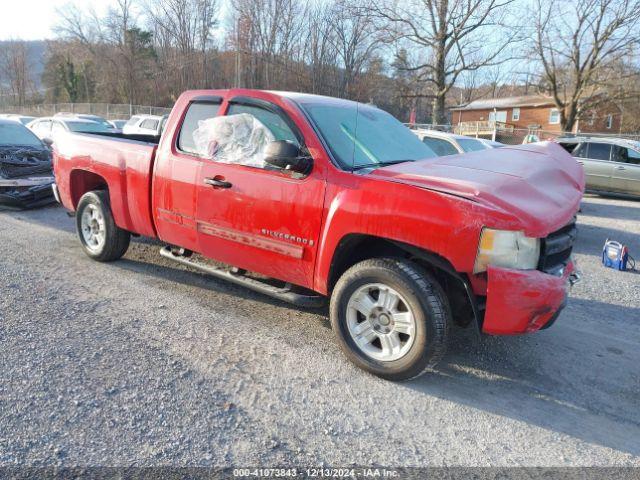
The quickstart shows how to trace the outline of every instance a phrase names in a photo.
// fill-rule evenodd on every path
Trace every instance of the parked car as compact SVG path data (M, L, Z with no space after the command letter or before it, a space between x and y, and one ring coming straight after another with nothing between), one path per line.
M640 142L618 138L577 137L573 138L560 138L555 140L572 154L584 168L586 179L586 189L591 192L598 193L607 193L622 194L640 197Z
M108 129L115 130L113 126L109 121L102 117L98 115L88 114L77 114L66 112L61 112L54 115L54 118L64 118L86 120L92 121L102 125Z
M125 135L146 135L159 136L163 129L167 117L151 115L133 115L129 121L127 121L122 130Z
M372 106L341 99L305 94L234 89L185 92L177 101L159 142L89 135L64 135L54 152L57 196L65 207L75 213L79 241L88 257L104 262L118 259L127 251L131 234L158 238L167 245L160 253L170 260L300 306L318 305L329 296L331 324L345 353L357 365L386 379L414 378L442 358L451 325L475 326L486 334L516 334L536 331L553 323L566 303L568 286L578 278L571 254L575 233L575 218L584 189L584 172L559 145L548 143L436 158L433 151L391 115ZM200 258L209 257L233 268L216 267Z
M501 148L505 146L505 144L500 142L488 139L479 138L475 139L479 141L482 143L490 149L493 148Z
M479 139L451 133L433 130L419 129L412 131L439 156L453 155L475 151L480 151L492 148L497 148L504 145L497 142L493 142L489 140Z
M123 129L127 122L127 120L121 119L117 119L115 120L110 120L109 122L113 127L115 129L121 132L123 131Z
M14 114L2 114L1 113L0 118L3 118L16 121L22 124L22 125L26 125L32 121L36 119L36 118L37 117Z
M74 117L68 117L62 116L60 117L45 117L37 119L30 123L27 127L31 130L41 139L50 144L54 142L60 134L65 132L88 133L113 133L113 129L102 124L89 120L82 119Z
M13 119L0 118L0 204L18 208L33 208L55 202L50 185L54 182L51 161L51 152L48 146L23 125Z

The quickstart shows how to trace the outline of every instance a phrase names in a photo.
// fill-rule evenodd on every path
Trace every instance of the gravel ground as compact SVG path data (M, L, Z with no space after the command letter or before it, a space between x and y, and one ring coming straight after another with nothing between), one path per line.
M395 384L375 378L355 368L339 353L324 310L299 310L238 287L175 266L158 256L158 244L142 240L134 242L123 260L110 264L94 263L83 254L74 233L73 222L59 207L26 212L0 212L0 293L0 466L17 465L47 466L212 465L218 466L329 465L491 466L640 465L640 274L603 269L599 261L602 244L607 236L625 242L640 258L640 202L586 197L579 220L580 232L575 254L586 277L573 291L569 305L553 328L530 336L484 338L477 344L471 331L455 330L448 353L438 370L408 383Z

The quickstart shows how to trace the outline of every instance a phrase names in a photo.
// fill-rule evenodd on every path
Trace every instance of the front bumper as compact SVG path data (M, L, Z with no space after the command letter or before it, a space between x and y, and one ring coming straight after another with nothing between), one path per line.
M52 183L51 186L52 191L55 199L58 203L62 203L60 197L58 188L56 183Z
M499 335L512 335L533 332L550 325L557 317L566 304L569 287L580 280L580 275L573 260L570 260L557 276L549 274L536 270L516 270L490 266L487 271L487 302L482 329L483 333Z

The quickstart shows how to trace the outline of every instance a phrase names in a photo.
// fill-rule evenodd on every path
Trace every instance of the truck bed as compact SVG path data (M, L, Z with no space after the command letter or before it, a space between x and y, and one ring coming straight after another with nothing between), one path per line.
M75 211L82 192L86 191L85 185L89 185L93 188L108 188L111 206L116 224L130 232L146 236L155 237L155 230L151 213L151 182L154 160L159 138L145 135L126 136L122 134L105 134L69 133L56 138L54 149L56 179L61 195L61 201L66 208Z

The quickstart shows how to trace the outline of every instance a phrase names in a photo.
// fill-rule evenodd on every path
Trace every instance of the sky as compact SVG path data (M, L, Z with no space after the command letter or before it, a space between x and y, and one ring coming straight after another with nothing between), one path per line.
M99 12L106 10L108 6L114 4L116 0L0 0L0 40L16 39L33 40L52 38L54 34L52 28L56 20L55 10L69 3L74 3L88 8L92 6Z

